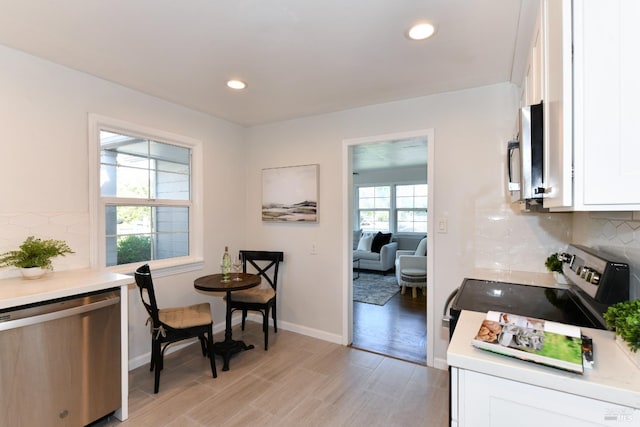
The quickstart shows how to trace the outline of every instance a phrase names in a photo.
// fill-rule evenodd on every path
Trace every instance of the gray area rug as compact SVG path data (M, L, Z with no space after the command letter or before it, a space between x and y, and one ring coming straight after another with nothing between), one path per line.
M388 274L384 276L380 274L368 273L361 272L359 278L353 280L353 298L354 302L360 302L383 306L390 299L399 292L400 288L398 285L394 274Z

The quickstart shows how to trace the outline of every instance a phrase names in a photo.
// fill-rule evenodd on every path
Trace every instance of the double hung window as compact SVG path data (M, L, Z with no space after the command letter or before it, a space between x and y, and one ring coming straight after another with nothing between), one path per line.
M359 226L364 231L375 231L401 233L427 233L427 218L428 184L397 184L395 185L359 186L357 193L357 207Z
M111 124L109 120L99 120L92 126L95 137L91 143L98 145L99 179L92 190L97 193L95 206L98 265L108 267L137 263L162 261L176 264L190 260L199 252L195 231L199 225L199 205L195 203L194 182L194 152L198 152L199 144L189 139L156 131L143 130L133 125L125 126Z
M358 192L358 202L359 220L360 228L364 231L389 231L390 229L391 190L391 186L376 186L374 187L359 187Z
M396 212L397 216L396 227L396 232L402 233L405 232L416 232L427 233L427 212L428 190L427 184L421 184L419 185L398 185L395 187L396 191Z

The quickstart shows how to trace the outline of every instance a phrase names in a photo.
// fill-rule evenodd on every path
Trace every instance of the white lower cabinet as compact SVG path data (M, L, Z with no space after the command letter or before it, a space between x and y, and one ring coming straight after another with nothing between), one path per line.
M569 427L602 426L640 426L640 410L580 396L467 370L451 367L452 382L451 391L452 417L451 426L468 427L552 427L556 426Z

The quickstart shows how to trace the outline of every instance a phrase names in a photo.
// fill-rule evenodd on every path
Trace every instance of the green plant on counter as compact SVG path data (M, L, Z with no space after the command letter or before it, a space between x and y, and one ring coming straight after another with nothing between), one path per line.
M37 267L52 270L52 266L51 259L58 256L64 256L73 252L66 242L59 240L44 240L30 236L20 245L19 250L13 250L0 254L0 267L5 267L12 266L20 268L30 268Z
M640 346L640 300L636 300L620 302L609 307L604 314L604 318L606 323L609 328L615 329L615 333L621 337L628 345L632 352L636 352Z
M562 264L562 262L559 257L558 253L554 253L550 255L546 259L545 263L545 267L551 272L556 272L563 273Z

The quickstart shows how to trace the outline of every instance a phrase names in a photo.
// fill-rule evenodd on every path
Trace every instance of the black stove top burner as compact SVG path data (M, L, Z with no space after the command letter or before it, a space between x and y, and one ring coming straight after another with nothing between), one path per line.
M484 312L491 310L517 314L585 327L598 328L603 329L605 326L592 317L581 308L568 289L563 289L474 279L465 279L457 296L450 309L458 311L465 310Z

